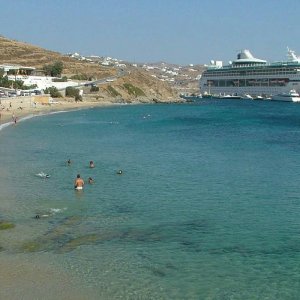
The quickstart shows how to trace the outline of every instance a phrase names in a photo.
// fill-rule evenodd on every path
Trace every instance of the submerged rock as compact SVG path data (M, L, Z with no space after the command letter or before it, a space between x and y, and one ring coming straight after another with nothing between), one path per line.
M160 277L165 277L167 275L165 271L166 270L164 270L161 268L154 266L144 266L144 268L148 270L154 275Z
M42 249L42 244L35 241L29 241L31 242L27 242L23 244L21 248L22 248L23 251L28 252L34 252L41 251Z
M0 230L2 230L11 229L15 227L15 224L9 222L1 221L0 222Z

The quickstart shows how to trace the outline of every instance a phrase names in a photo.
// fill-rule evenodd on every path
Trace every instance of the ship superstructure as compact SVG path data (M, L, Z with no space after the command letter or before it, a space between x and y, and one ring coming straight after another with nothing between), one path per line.
M200 89L202 94L223 95L238 95L242 96L246 94L253 96L270 96L288 92L293 89L300 94L300 59L293 50L287 49L288 51L286 61L270 63L264 60L253 57L249 50L243 50L238 53L237 59L231 62L227 66L223 66L221 61L211 61L211 63L203 73L200 80Z

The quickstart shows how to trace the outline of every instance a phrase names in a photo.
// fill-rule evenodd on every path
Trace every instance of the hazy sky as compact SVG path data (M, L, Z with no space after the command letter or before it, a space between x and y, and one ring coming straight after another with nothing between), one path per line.
M197 64L208 63L211 59L227 61L235 59L238 49L250 49L254 56L271 61L285 59L287 46L294 50L300 55L300 0L166 0L86 0L82 1L74 0L0 0L1 17L0 22L0 34L6 37L22 41L62 53L77 52L84 55L92 55L109 56L134 62L147 62L166 61L171 63L186 64L192 63Z

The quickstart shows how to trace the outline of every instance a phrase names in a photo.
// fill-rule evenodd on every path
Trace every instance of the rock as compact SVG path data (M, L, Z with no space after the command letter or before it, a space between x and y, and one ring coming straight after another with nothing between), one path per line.
M1 221L0 222L0 230L2 230L11 229L15 227L15 224L9 222Z

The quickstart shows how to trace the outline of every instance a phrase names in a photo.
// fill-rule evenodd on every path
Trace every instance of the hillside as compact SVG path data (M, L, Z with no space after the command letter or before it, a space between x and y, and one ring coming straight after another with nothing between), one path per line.
M114 102L127 102L125 103L138 102L146 103L153 102L171 102L179 100L175 90L171 88L168 84L160 81L156 79L151 76L145 71L141 69L132 68L126 75L119 78L115 82L110 82L100 86L99 92L90 92L90 88L84 88L84 93L89 100L93 101L104 99L109 99Z
M95 65L89 64L75 60L69 57L63 55L57 52L52 51L48 50L35 46L22 42L11 40L0 36L0 64L17 64L25 66L29 66L34 67L41 70L44 65L53 63L55 61L62 61L64 65L64 73L68 75L79 74L86 74L93 75L99 78L115 74L115 70L110 68L105 68Z
M82 74L99 79L108 77L117 74L117 69L109 66L102 66L98 64L77 60L53 51L48 50L22 42L0 37L0 64L14 64L34 67L41 70L45 64L51 64L56 61L62 61L64 66L63 75L69 77L76 74ZM177 93L166 83L160 81L141 69L132 70L128 68L125 73L126 75L112 83L113 89L106 86L100 86L100 92L96 94L94 93L86 96L93 98L97 101L107 97L112 98L121 99L127 102L136 101L152 101L152 99L160 101L170 101L177 98ZM130 84L143 92L139 93L132 93L126 84ZM85 89L84 93L89 93L89 89ZM114 90L118 92L116 94Z

